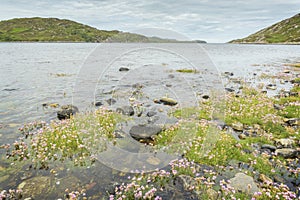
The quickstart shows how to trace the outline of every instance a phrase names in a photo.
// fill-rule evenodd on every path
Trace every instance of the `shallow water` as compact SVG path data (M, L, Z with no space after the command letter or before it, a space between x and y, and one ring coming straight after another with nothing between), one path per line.
M277 74L287 68L284 63L300 62L300 46L284 45L247 45L225 44L112 44L33 43L0 43L0 127L0 144L11 143L19 137L17 130L23 123L39 120L49 121L56 118L57 108L46 108L41 105L45 103L57 103L61 105L73 103L82 110L90 109L93 102L102 101L112 97L117 98L117 106L125 103L133 94L132 85L137 83L145 86L143 90L143 99L148 99L149 103L154 99L166 95L178 99L181 106L190 106L197 103L197 98L211 89L219 88L221 83L226 85L226 80L220 75L224 72L233 72L235 77L239 77L246 82L257 84L261 82L268 83L268 80L257 81L254 74L266 73L271 74ZM82 169L70 172L63 167L61 171L65 180L71 172L72 177L76 176L79 182L86 184L96 184L92 190L105 191L112 182L121 178L119 173L99 164L91 169ZM7 179L0 183L0 189L16 186L21 182L20 178L25 172L26 166L15 172L15 183ZM178 74L176 69L195 69L200 73L192 74ZM291 85L277 83L278 89L287 89ZM127 72L119 72L119 67L127 67L131 70ZM103 178L102 183L94 179ZM57 178L53 177L58 186ZM0 162L6 167L6 162ZM45 176L52 176L47 172Z

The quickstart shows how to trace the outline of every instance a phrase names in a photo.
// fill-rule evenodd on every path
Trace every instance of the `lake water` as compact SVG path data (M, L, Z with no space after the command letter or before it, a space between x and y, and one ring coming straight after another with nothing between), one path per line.
M201 96L211 89L226 86L226 81L221 74L225 72L233 72L235 77L239 77L243 80L255 84L254 77L264 73L278 74L288 67L284 66L285 63L300 62L300 46L286 45L248 45L226 44L111 44L61 43L0 43L0 144L11 143L19 137L17 130L23 123L39 120L49 121L56 118L57 108L45 108L43 104L57 103L61 105L74 103L81 111L91 109L94 102L103 101L113 96L121 105L123 100L132 97L132 84L141 84L145 87L144 92L151 100L167 94L173 98L177 98L183 106L191 105L197 101L197 95ZM177 69L195 69L200 73L196 75L190 74L178 74ZM283 84L277 83L278 89L291 87L288 83ZM97 170L90 172L86 172L88 177L97 175ZM131 70L127 72L120 72L119 67L125 67ZM107 169L100 169L105 173L112 173ZM5 185L5 181L1 185Z

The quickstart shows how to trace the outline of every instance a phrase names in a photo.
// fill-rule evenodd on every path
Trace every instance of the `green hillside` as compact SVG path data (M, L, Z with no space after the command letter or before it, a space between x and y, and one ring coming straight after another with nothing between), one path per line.
M277 43L296 44L300 44L300 14L298 14L294 16L277 23L267 28L261 30L245 38L235 40L229 42L231 43L261 43L265 44L272 43Z
M110 37L119 33L119 31L109 31L99 30L95 28L72 21L64 19L50 18L40 18L36 17L34 18L25 18L13 19L5 21L0 21L0 41L54 41L77 42L102 42Z
M163 39L156 37L147 37L142 35L124 32L122 32L115 30L113 31L99 30L90 26L82 24L69 20L65 19L49 18L43 18L36 17L32 18L20 18L12 19L4 21L0 21L0 42L16 42L20 41L29 42L144 42L163 43L186 42L190 42L205 43L205 41L198 40L196 41L180 41L169 39Z

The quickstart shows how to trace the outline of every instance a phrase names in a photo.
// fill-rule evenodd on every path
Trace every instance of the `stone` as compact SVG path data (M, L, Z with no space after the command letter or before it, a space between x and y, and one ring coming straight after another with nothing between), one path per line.
M209 95L203 95L202 98L205 99L209 99L210 98Z
M171 98L166 97L162 97L160 100L161 103L165 105L173 106L177 105L178 102L175 100Z
M234 76L234 73L232 72L224 72L224 74L230 76Z
M150 117L152 117L156 115L158 113L154 111L149 111L148 113L147 111L147 116Z
M39 199L46 196L50 192L51 186L51 181L50 177L42 176L39 177L36 177L26 180L19 184L18 189L23 191L22 192L23 198L28 198Z
M121 107L116 109L116 112L123 114L123 115L132 116L134 115L134 110L132 106L123 106Z
M290 126L300 126L300 118L289 118L291 119L286 119L285 122L287 124Z
M230 185L237 191L239 191L250 194L254 194L255 192L259 192L259 190L257 186L252 177L247 175L243 173L237 173L234 178L230 179Z
M268 84L266 87L266 89L272 90L276 90L277 88L275 84Z
M125 72L131 70L129 68L125 67L120 67L119 70L121 72Z
M95 104L94 105L98 107L103 105L103 103L101 102L95 102Z
M236 123L232 123L231 127L235 130L238 131L243 131L243 127L244 128L242 123L238 122Z
M109 104L107 105L112 105L116 103L116 100L112 98L110 98L105 101Z
M281 139L279 139L275 140L275 144L277 148L292 148L295 143L295 141L291 139L285 138Z
M281 156L285 158L296 158L299 153L297 150L289 148L286 148L282 149L278 149L274 152L279 156Z
M284 70L283 73L290 73L292 71L288 70Z
M235 90L231 88L225 88L226 91L230 92L234 92Z
M278 104L275 104L273 105L274 109L278 110L282 110L284 107Z
M217 200L218 198L218 192L210 188L208 190L207 188L206 194L207 192L208 199L213 200Z
M240 134L238 135L239 139L243 140L247 138L247 136L246 135L242 133L243 134Z
M135 139L139 141L140 140L152 140L152 137L160 133L162 130L159 126L155 125L135 125L137 126L133 126L129 131L130 135Z
M68 119L72 116L79 112L78 108L76 106L70 105L64 105L63 107L62 105L59 111L57 111L57 116L59 120Z
M261 149L267 149L273 152L276 150L276 147L272 145L267 144L263 144L261 147Z

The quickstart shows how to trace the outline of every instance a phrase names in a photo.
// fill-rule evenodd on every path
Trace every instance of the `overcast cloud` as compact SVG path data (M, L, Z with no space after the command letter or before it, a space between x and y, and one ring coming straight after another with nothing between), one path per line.
M125 0L121 1L113 0L0 0L0 20L4 20L14 18L39 16L40 17L53 17L69 19L93 26L100 29L128 31L131 32L137 29L152 28L168 29L179 33L191 39L202 39L211 42L226 42L233 39L244 37L274 23L294 15L300 12L300 0L204 0L138 0Z

